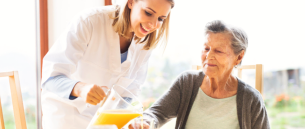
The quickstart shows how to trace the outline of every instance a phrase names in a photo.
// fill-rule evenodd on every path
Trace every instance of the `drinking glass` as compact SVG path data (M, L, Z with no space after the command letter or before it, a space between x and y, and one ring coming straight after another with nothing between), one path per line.
M93 125L88 128L89 129L118 129L116 125Z

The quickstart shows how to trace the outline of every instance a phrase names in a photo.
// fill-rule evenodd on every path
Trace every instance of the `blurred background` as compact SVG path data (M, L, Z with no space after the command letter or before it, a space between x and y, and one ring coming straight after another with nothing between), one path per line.
M249 45L242 65L246 65L263 64L263 94L272 129L305 129L305 61L301 55L305 55L304 46L305 42L304 33L305 27L304 8L305 2L301 0L295 0L291 1L285 0L270 0L266 1L260 0L253 1L233 0L207 0L203 1L193 0L176 0L174 8L171 13L170 26L170 38L165 51L162 47L158 47L153 53L149 62L148 76L142 90L140 98L146 109L163 94L167 91L171 84L178 75L184 71L191 70L191 65L201 65L200 55L203 45L204 27L207 22L214 20L222 20L228 24L242 28L248 34L249 40ZM28 129L36 129L36 65L36 45L35 0L9 0L0 2L0 72L11 71L15 70L19 71L21 88ZM94 7L105 6L105 0L48 0L48 47L51 48L54 43L71 21L71 19L83 10L89 8ZM8 78L0 78L0 95L4 113L5 127L8 129L15 129L12 105ZM255 85L255 70L244 70L242 80L253 86ZM173 129L175 125L174 120L164 126L163 129Z

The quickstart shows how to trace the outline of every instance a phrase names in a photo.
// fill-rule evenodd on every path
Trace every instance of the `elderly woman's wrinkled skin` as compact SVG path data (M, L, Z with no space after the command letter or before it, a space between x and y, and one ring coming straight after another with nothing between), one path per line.
M230 74L234 66L240 63L244 55L244 51L237 55L235 55L231 46L231 40L232 36L228 33L217 33L209 32L206 36L206 42L204 43L204 47L202 51L201 59L202 59L203 72L207 75L204 79L201 88L206 94L214 98L224 98L232 96L236 94L237 90L237 79Z

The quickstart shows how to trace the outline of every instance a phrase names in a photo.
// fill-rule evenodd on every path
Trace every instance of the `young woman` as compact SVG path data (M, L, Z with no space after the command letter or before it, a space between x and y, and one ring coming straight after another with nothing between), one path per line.
M127 0L119 6L105 6L87 11L74 21L69 28L52 47L43 60L42 89L43 129L85 129L99 106L91 106L87 107L86 103L97 105L105 96L104 88L110 88L114 83L125 87L135 94L137 94L146 77L148 61L152 50L163 38L167 42L170 14L170 12L174 5L174 0Z

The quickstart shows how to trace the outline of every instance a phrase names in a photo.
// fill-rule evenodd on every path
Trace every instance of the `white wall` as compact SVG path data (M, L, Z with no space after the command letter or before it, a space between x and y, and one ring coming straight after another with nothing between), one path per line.
M104 6L104 0L48 0L48 19L49 44L49 48L51 48L51 47L58 38L68 26L72 19L74 17L78 14L83 10L88 8L95 7Z
M242 64L247 65L256 64L260 63L264 65L264 71L283 70L290 68L297 68L305 66L305 60L302 58L305 53L305 40L304 36L305 24L304 9L305 1L303 0L288 1L268 0L269 1L261 0L252 1L236 0L176 0L175 6L172 11L170 22L170 39L164 55L169 57L173 61L194 62L196 64L201 64L200 54L203 47L203 43L204 27L207 22L214 20L221 20L232 25L242 28L247 34L249 38L249 45Z

